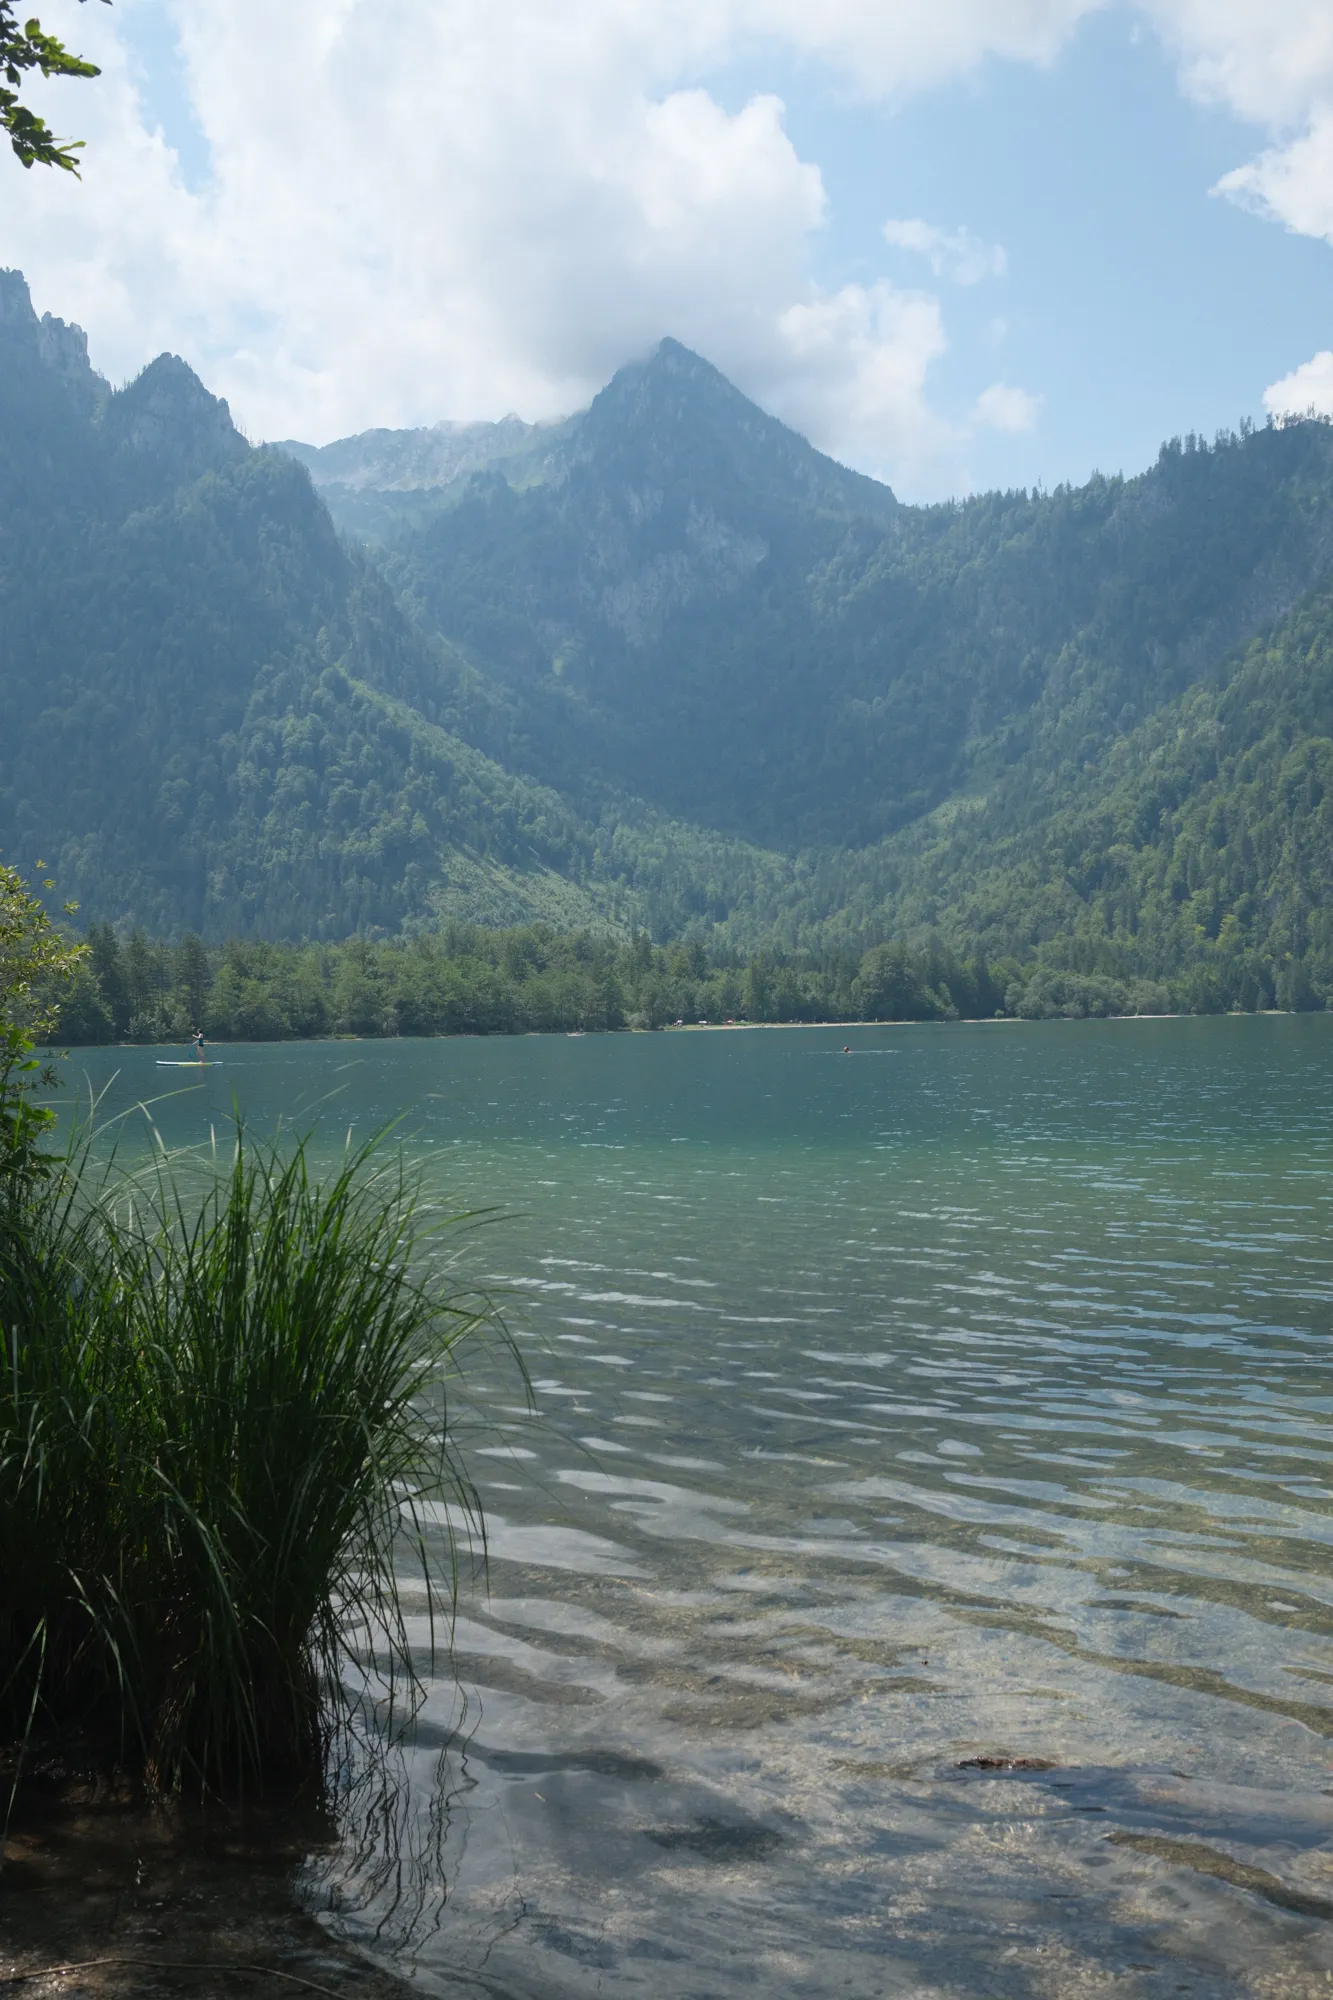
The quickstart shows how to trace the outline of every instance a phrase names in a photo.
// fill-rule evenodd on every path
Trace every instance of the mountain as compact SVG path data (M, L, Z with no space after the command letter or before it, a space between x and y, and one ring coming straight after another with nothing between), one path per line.
M1197 979L1200 995L1319 998L1333 991L1333 847L1333 429L1313 421L1170 443L1142 476L916 509L818 452L673 340L618 373L587 410L554 425L463 425L255 450L184 363L165 355L119 392L93 374L79 330L34 313L22 278L3 273L0 294L0 850L22 862L40 852L92 917L174 933L322 938L426 929L447 918L651 930L726 948L794 947L853 952L895 934L944 936L1081 976Z
M403 430L376 429L317 448L289 439L274 446L305 465L340 529L358 540L383 541L431 512L433 501L471 473L503 461L511 481L542 474L547 453L561 427L527 424L512 414L497 422L456 423L443 420L432 427Z
M644 362L623 368L585 413L479 471L449 479L379 536L385 568L424 629L445 633L515 692L525 722L524 767L546 782L578 791L588 782L629 790L661 811L735 837L790 850L818 826L816 815L799 816L795 775L764 724L764 712L782 708L786 741L807 757L810 729L823 730L820 647L809 635L808 583L852 545L876 546L902 511L888 489L835 463L746 399L710 365L669 339ZM352 505L336 459L302 453L340 526L354 534L362 520L369 464L387 458L380 433L347 442L364 480Z
M435 493L446 489L462 476L500 460L514 460L525 455L542 434L542 426L526 424L513 413L498 422L455 423L444 420L431 427L403 430L376 429L317 448L294 441L280 441L276 447L303 462L334 508L349 495L366 491Z
M1082 973L1186 979L1192 1005L1310 1005L1333 995L1333 588L1327 581L1249 646L1117 738L1093 769L1075 771L1045 744L987 798L925 820L900 844L879 890L906 928L936 926Z
M0 289L0 850L27 865L39 853L91 917L144 922L159 930L328 935L465 914L502 921L606 922L615 909L582 883L592 868L594 831L549 792L503 770L457 732L464 718L484 722L494 701L448 648L413 631L375 570L341 544L304 471L278 452L253 450L234 429L227 410L178 359L164 355L117 393L91 371L81 333L34 314L22 277L4 272Z
M1103 479L1052 494L994 493L950 507L901 508L887 489L835 465L747 401L707 364L668 341L645 363L625 370L548 444L541 467L497 459L485 471L455 478L379 546L378 559L421 628L445 638L513 691L528 727L506 758L571 795L595 782L629 789L661 812L791 856L808 847L866 848L955 797L984 791L1033 754L1042 768L1077 730L1076 763L1095 762L1123 729L1193 683L1250 634L1287 611L1328 568L1333 544L1333 453L1325 426L1274 427L1204 448L1194 439L1168 447L1139 480Z

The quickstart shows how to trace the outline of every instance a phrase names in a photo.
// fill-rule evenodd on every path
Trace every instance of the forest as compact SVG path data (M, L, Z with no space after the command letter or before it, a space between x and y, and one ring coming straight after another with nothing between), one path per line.
M80 1040L173 1034L426 1032L708 1020L1324 1006L1333 980L1333 426L1313 420L1169 441L1143 475L916 509L824 457L674 341L618 374L587 411L539 434L497 425L491 459L459 468L392 432L325 448L253 448L184 363L165 355L117 391L93 373L80 330L35 312L20 274L0 276L0 856L31 879L36 856L123 970L81 980L65 1029ZM871 955L905 968L880 992ZM180 954L208 967L181 987Z
M85 957L61 993L56 1039L70 1044L186 1042L197 1028L211 1041L626 1030L733 1024L1077 1018L1323 1005L1312 984L1224 947L1182 979L1171 982L1111 974L1094 965L962 955L938 937L919 947L897 940L866 951L709 956L698 941L655 945L643 931L629 941L532 925L496 931L461 925L417 939L294 945L239 940L211 949L193 934L165 945L136 930L123 941L105 924L90 932Z

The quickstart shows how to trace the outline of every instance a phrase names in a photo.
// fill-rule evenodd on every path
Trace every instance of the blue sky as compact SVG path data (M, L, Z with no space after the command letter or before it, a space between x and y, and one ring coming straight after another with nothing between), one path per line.
M964 408L1000 371L1044 399L1032 432L978 440L970 459L981 484L1047 484L1146 465L1165 438L1193 430L1209 435L1246 415L1264 420L1263 390L1333 341L1333 249L1211 193L1221 177L1255 152L1255 130L1221 108L1184 98L1159 40L1124 11L1087 19L1051 68L995 61L977 78L932 91L892 113L849 105L807 70L784 79L789 131L801 153L820 160L833 210L818 269L829 283L885 266L902 283L923 283L922 262L907 252L886 253L880 229L886 214L928 218L1005 247L1004 278L949 290L946 311L951 347L934 372L937 399Z
M164 346L184 354L253 435L328 438L375 424L559 413L586 401L613 369L669 331L711 357L750 393L839 456L926 500L981 486L1051 484L1148 464L1164 437L1310 404L1333 411L1333 0L839 0L501 0L287 0L280 15L260 0L117 0L112 10L50 0L47 24L104 63L99 83L48 87L48 116L89 139L83 183L0 164L0 262L26 269L38 305L86 326L97 365L122 380Z

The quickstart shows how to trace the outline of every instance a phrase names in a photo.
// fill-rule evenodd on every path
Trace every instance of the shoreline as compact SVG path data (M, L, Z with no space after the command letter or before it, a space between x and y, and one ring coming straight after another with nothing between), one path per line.
M892 1019L771 1022L735 1020L669 1023L657 1029L640 1027L498 1031L488 1033L460 1031L421 1035L332 1035L220 1040L208 1045L216 1049L353 1045L373 1046L425 1041L504 1041L526 1039L573 1039L764 1031L847 1032L875 1029L1029 1028L1060 1025L1081 1026L1192 1020L1230 1021L1304 1018L1297 1011L1272 1008L1210 1014L1181 1012L1027 1016L961 1016L953 1020ZM72 1056L87 1050L144 1050L180 1048L181 1042L137 1042L53 1043L40 1051L44 1057ZM212 1058L200 1063L184 1057L172 1065L189 1070L208 1067ZM1305 1010L1312 1019L1329 1010Z
M0 1885L0 1983L19 2000L58 1993L70 2000L233 2000L237 1997L316 1992L340 2000L403 2000L411 1981L376 1964L326 1927L296 1891L296 1876L330 1839L301 1802L244 1808L155 1803L125 1793L85 1771L54 1784L29 1780L21 1789L4 1845Z

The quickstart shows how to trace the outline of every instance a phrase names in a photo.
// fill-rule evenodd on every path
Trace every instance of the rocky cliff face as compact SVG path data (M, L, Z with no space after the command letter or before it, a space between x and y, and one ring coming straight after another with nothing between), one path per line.
M86 334L82 329L48 313L39 318L32 304L29 289L22 272L0 269L0 351L11 379L25 374L35 364L45 379L45 387L58 389L71 406L90 416L110 393L108 383L90 367Z
M0 408L4 413L0 449L21 450L25 437L36 449L37 463L27 469L40 483L55 458L82 466L78 486L101 488L103 505L119 490L124 505L165 497L182 484L245 458L251 448L233 426L226 402L211 395L184 361L167 353L156 358L123 390L115 391L90 365L85 331L48 313L38 318L22 273L0 270Z
M209 393L188 365L177 356L163 353L131 383L108 399L101 419L104 439L124 471L132 467L139 483L146 479L168 489L245 458L252 449L233 425L227 403Z

